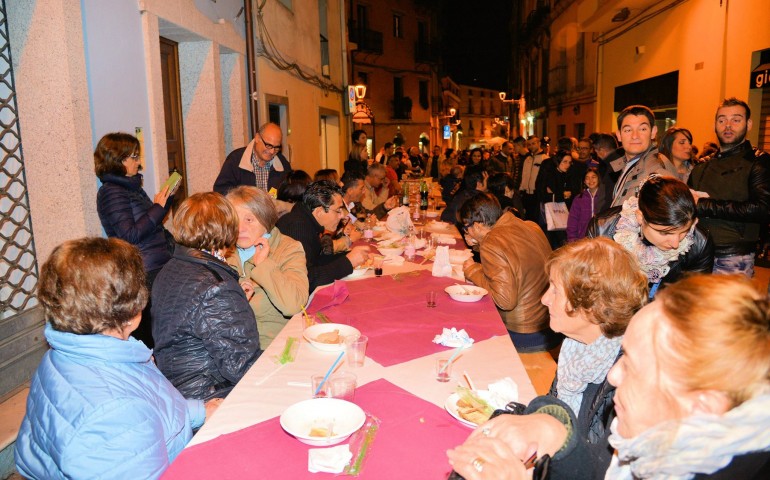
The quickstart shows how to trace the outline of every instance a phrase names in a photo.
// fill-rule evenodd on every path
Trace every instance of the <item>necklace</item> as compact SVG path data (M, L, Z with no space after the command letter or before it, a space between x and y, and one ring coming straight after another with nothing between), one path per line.
M693 243L695 224L691 227L685 238L681 241L678 248L664 251L653 245L648 245L644 243L640 225L635 217L638 210L638 198L631 197L624 201L613 239L627 250L636 256L643 271L647 276L650 283L658 283L667 275L670 270L669 264L674 261L682 254L688 252Z

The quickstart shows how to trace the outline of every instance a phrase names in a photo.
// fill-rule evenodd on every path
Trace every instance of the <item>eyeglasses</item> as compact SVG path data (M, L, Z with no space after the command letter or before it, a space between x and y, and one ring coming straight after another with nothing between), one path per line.
M274 152L278 151L283 147L280 145L273 145L269 143L265 142L264 138L263 138L260 133L260 139L266 149L270 150Z

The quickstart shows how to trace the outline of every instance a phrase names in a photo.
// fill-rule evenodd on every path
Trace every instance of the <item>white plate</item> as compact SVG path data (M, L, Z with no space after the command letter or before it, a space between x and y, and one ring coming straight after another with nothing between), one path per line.
M447 230L452 226L449 223L441 221L433 221L429 223L429 226L436 230Z
M358 268L354 268L353 272L344 278L349 279L353 279L361 277L366 274L366 273L369 269L369 267L363 267L365 268L356 267Z
M341 352L344 348L344 337L360 335L360 331L352 326L342 324L330 323L321 323L309 327L304 330L303 336L311 345L320 350L328 352ZM340 343L336 344L322 343L315 340L320 334L334 331L339 329L339 334L341 339Z
M378 251L384 256L399 256L404 253L404 248L402 247L393 248L387 247L377 247Z
M435 211L429 211L425 213L428 218L435 218L439 216L439 212Z
M280 415L280 424L286 432L296 437L300 442L314 446L330 446L344 441L364 424L366 416L363 410L355 404L344 400L331 398L317 398L303 401L290 406ZM312 428L327 428L331 424L334 435L326 437L309 437Z
M452 416L460 422L465 425L472 428L479 426L463 418L459 415L456 403L459 399L459 395L456 393L452 393L446 400L444 406L445 410ZM489 399L490 395L487 390L476 390L475 393L477 395L485 401Z
M466 285L462 286L458 285L453 285L445 288L445 292L449 294L452 299L460 302L469 303L476 302L482 299L486 295L488 294L488 291L480 287L472 285Z

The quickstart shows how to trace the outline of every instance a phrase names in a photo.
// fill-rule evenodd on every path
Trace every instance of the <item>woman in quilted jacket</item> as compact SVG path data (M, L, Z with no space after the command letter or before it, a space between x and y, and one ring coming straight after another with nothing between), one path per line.
M152 352L142 343L129 336L141 322L141 312L147 299L142 259L136 248L119 239L85 238L66 242L56 248L41 269L38 296L46 320L45 337L50 346L32 379L26 412L15 447L16 468L25 479L68 478L110 478L121 479L158 478L191 439L194 428L200 427L206 416L212 414L222 400L216 399L205 404L199 400L187 401L166 379L151 360Z
M142 187L142 181L140 157L140 144L136 137L126 133L109 133L100 140L94 152L95 173L102 183L97 195L97 210L102 226L108 236L122 239L138 247L141 253L146 274L147 290L151 291L154 278L170 257L163 225L163 221L171 204L168 188L164 188L151 200ZM150 306L149 301L139 328L132 335L152 348Z
M155 359L161 371L186 398L207 399L226 396L261 354L258 326L244 291L239 283L238 272L226 263L226 254L235 248L239 230L238 212L222 195L212 192L194 194L179 205L173 220L173 234L177 244L173 256L157 276L152 293L153 336L155 340Z

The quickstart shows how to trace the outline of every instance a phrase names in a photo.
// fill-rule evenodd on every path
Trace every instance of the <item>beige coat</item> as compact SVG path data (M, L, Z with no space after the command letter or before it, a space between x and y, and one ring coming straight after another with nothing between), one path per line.
M549 286L544 266L551 251L549 243L541 229L535 223L519 219L510 213L504 213L479 244L481 263L475 263L464 270L465 277L477 285L488 290L497 307L498 311L508 330L518 333L533 333L545 329L549 323L548 309L541 302L541 298Z
M255 293L249 302L256 319L260 337L260 347L265 350L292 316L300 311L307 302L309 295L309 283L303 246L295 240L282 234L277 228L273 228L269 241L270 251L267 258L256 268L252 259L246 260L242 269L237 252L228 257L228 263L239 271L240 282L249 280L254 286Z

